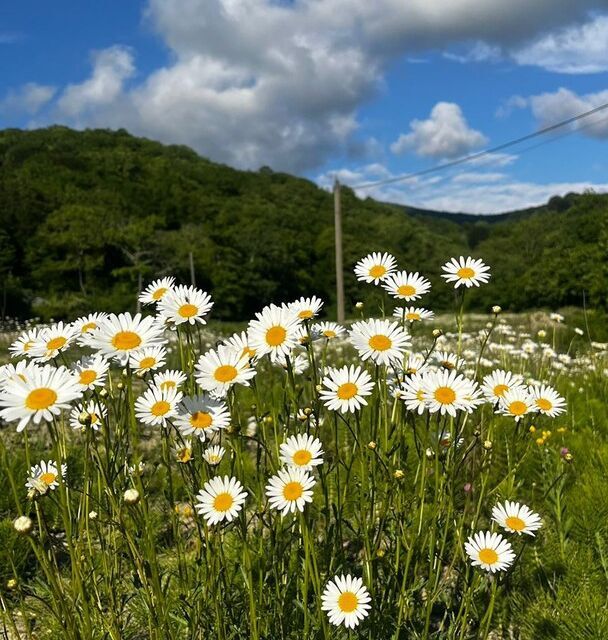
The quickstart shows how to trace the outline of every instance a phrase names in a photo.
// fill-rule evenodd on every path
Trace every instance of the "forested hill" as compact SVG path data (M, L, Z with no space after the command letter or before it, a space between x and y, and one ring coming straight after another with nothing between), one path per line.
M144 282L161 275L173 274L185 282L190 282L189 253L193 252L196 284L211 292L215 301L214 318L246 319L270 301L286 301L305 294L321 295L331 308L334 298L333 210L332 195L306 180L263 168L256 172L244 172L208 161L186 147L165 145L129 135L126 131L91 130L79 132L60 127L31 131L7 130L0 132L0 273L4 312L11 315L69 318L88 310L133 310L140 273ZM499 218L455 216L359 199L346 188L343 193L343 218L347 301L351 304L375 293L373 288L357 285L351 271L356 260L372 250L393 252L403 269L422 271L436 285L425 303L436 309L450 306L452 293L439 280L440 267L451 255L470 254L485 259L493 268L492 282L473 296L470 304L482 309L497 303L511 310L581 304L584 290L589 305L604 306L608 297L608 197L591 194L552 199L548 206Z

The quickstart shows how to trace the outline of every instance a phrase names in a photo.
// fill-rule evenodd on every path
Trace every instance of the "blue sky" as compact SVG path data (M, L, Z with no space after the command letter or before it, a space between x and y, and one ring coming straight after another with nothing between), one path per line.
M165 0L84 2L27 0L0 6L0 126L30 128L60 123L75 127L121 127L150 138L189 145L210 159L253 170L263 165L303 175L329 187L335 175L350 186L413 172L504 142L608 101L608 2L598 0L436 0L433 11L426 0L292 0ZM490 213L542 203L553 194L589 188L608 192L608 111L575 130L528 150L525 145L454 170L360 192L377 198L430 208Z

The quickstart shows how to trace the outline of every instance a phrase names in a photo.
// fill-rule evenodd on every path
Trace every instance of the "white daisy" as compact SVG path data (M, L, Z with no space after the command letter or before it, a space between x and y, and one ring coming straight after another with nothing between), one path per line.
M296 313L284 307L279 307L275 305L271 305L264 308L260 313L256 314L256 318L249 323L248 332L250 347L255 350L257 356L261 357L268 354L273 362L277 360L282 356L288 356L293 348L298 344L298 331L301 321Z
M457 288L463 284L468 288L475 286L479 287L481 283L487 283L490 277L490 268L484 264L482 260L469 257L465 258L462 256L458 259L452 258L441 268L445 273L440 276L448 282L455 282L454 287Z
M203 454L203 458L209 465L214 466L219 465L225 454L226 450L222 446L217 445L206 448Z
M211 350L200 357L195 367L197 373L195 378L201 389L212 392L217 395L226 395L229 389L237 383L249 387L249 380L256 375L256 369L250 366L248 357L230 347L223 345L219 345L216 350Z
M507 569L514 561L515 555L509 542L505 540L501 534L488 531L484 532L479 532L469 538L465 545L466 552L472 562L473 566L478 566L485 570L493 573L497 571L502 571Z
M130 368L141 374L158 369L164 365L166 361L167 350L161 346L153 346L132 352L129 359L129 364Z
M480 394L477 384L454 371L440 370L436 371L426 371L422 377L422 386L428 409L430 413L439 412L442 416L446 413L454 417L459 410L470 412L480 403Z
M153 386L135 401L135 416L143 423L149 425L160 425L165 426L168 419L173 418L177 415L177 406L182 398L183 394L175 389L162 390Z
M250 360L254 359L256 355L255 350L250 347L248 335L246 331L234 334L228 338L224 339L222 344L231 348L242 356Z
M279 470L277 474L271 478L266 486L266 495L268 496L270 507L281 511L281 515L285 515L290 512L293 513L297 510L303 512L306 503L312 502L313 496L313 488L316 483L315 479L304 469L297 467L288 467L284 469Z
M31 371L40 368L37 363L26 360L19 360L16 364L8 363L0 367L0 388L1 390L8 381L18 379L25 381L31 376Z
M193 325L197 322L201 324L206 324L205 316L208 314L214 304L208 294L192 286L179 285L166 293L162 298L158 304L159 315L166 321L175 326L182 324L186 322Z
M39 330L38 328L33 328L26 331L17 338L8 348L12 358L15 358L23 356L31 356L31 350L38 338Z
M138 300L144 304L156 304L173 288L175 281L175 277L167 277L153 281L140 295Z
M160 373L156 373L153 378L153 386L157 387L162 390L177 389L187 380L187 375L181 371L177 370L168 370Z
M44 328L40 331L35 342L30 351L31 357L40 362L44 362L57 357L58 354L68 349L75 340L78 335L77 331L71 323L66 324L60 322L52 326Z
M448 370L461 369L466 366L466 361L462 358L452 353L439 351L434 353L433 359L437 365L442 368Z
M287 465L301 468L306 470L310 470L314 467L323 463L323 455L322 444L318 439L311 435L303 434L289 437L285 442L280 445L280 460Z
M527 389L523 387L512 387L509 391L505 392L500 401L497 412L503 415L511 416L517 421L527 414L535 410L535 405L534 400Z
M223 478L216 477L207 482L197 496L196 511L204 517L208 525L213 525L224 520L229 522L233 520L241 510L247 496L247 494L239 481L233 477L224 476Z
M410 346L411 342L408 334L398 323L387 320L371 319L354 323L350 331L350 339L363 361L370 359L375 363L381 365L388 365L400 359L406 347Z
M552 417L558 416L566 411L566 401L555 389L548 385L542 384L543 385L529 387L529 391L534 403L535 409L542 414Z
M318 315L323 305L323 301L315 296L311 298L302 297L298 300L293 302L288 305L289 310L297 315L300 320L309 320Z
M409 307L398 307L393 312L393 316L401 320L404 320L410 323L433 319L435 315L434 312L426 309L411 306Z
M230 423L230 414L225 403L211 399L207 394L194 397L184 397L178 407L177 414L174 423L182 434L186 436L195 435L203 442L212 433L218 430L228 427Z
M346 332L344 327L334 322L323 322L313 325L312 329L313 329L320 334L320 336L325 338L328 340L334 340L332 339L343 337Z
M79 404L74 407L70 413L70 426L76 430L84 430L87 426L96 431L100 429L107 416L107 411L106 407L101 405L94 400L90 400L86 406ZM88 425L81 423L80 420L82 414L88 415Z
M420 415L424 412L427 406L423 378L418 374L414 374L407 377L403 383L395 391L395 395L405 403L406 408L410 411L416 412Z
M105 383L110 364L108 360L100 354L96 354L92 356L86 356L72 365L72 370L77 380L78 384L82 390L89 389L96 387L103 387Z
M405 271L402 271L392 274L385 279L381 286L395 298L410 302L418 299L429 291L431 287L431 283L417 272L413 273L409 273Z
M543 525L540 516L532 511L525 505L514 502L505 501L504 505L499 504L494 507L492 511L492 519L507 531L516 533L520 535L523 533L534 536L536 531Z
M97 312L99 313L93 313L83 317L78 318L73 324L78 335L77 339L77 343L82 346L89 346L92 334L98 327L100 322L101 322L108 317L108 313Z
M484 396L489 402L496 403L501 401L507 391L523 385L523 379L521 375L499 369L483 377L481 388Z
M22 431L31 419L37 425L42 420L49 422L63 410L69 408L71 402L81 396L81 391L73 375L64 367L57 368L48 365L28 369L29 374L24 381L19 377L6 382L0 396L0 416L9 422L18 421L17 432Z
M371 607L369 603L371 599L367 589L360 578L354 578L350 575L336 577L326 585L322 598L322 610L327 612L330 623L336 626L343 624L347 628L351 629L357 626L361 620L368 616Z
M177 442L172 448L176 461L181 464L187 464L191 460L193 455L192 448L192 442L190 438L184 438L182 442Z
M387 253L382 254L377 251L368 255L362 259L355 265L354 272L358 280L377 285L380 282L386 280L389 275L396 269L397 263L394 257Z
M59 472L56 462L52 461L40 461L38 464L31 467L29 475L25 485L27 488L35 490L41 494L45 494L48 490L52 490L59 486ZM67 465L62 463L61 475L64 480L67 472Z
M374 385L371 376L360 367L351 365L338 369L332 368L328 369L327 374L322 381L322 389L320 393L320 398L329 410L344 413L353 413L368 403L364 397L371 395Z

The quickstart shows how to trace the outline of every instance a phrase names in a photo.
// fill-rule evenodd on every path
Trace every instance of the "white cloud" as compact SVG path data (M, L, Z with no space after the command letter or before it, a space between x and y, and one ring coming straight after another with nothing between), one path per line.
M507 177L506 174L498 172L466 172L457 174L452 178L452 182L456 184L469 184L492 183L501 181Z
M501 59L502 55L500 47L481 41L477 41L462 53L458 53L451 51L446 52L443 54L445 58L459 63L482 62L495 62Z
M391 146L391 151L396 154L402 154L413 150L417 155L439 159L450 159L464 155L486 143L487 139L482 133L469 127L459 106L455 103L439 102L433 108L428 119L424 120L413 120L410 124L411 132L400 136Z
M39 112L41 108L51 101L56 92L56 88L52 86L36 84L37 83L28 83L16 89L9 90L6 96L0 103L0 112L8 114L16 114L23 113L32 116Z
M608 102L608 90L584 95L579 95L569 89L561 88L555 92L531 96L528 101L540 127L546 127L581 113L589 111L598 106ZM574 123L570 127L588 137L599 139L608 138L608 110L604 110Z
M127 47L115 46L93 53L93 72L90 78L79 84L68 85L58 100L58 107L61 114L71 117L82 117L90 110L103 106L112 104L121 95L125 80L134 75L135 69L132 53Z
M520 65L532 65L539 66L554 72L573 74L578 74L604 72L608 70L608 15L599 15L585 23L566 27L545 35L530 44L512 52L513 59Z

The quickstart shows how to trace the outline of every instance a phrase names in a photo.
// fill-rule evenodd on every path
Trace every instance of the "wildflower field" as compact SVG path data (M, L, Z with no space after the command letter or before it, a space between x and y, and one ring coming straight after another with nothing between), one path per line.
M375 639L599 639L608 637L608 501L605 494L608 463L607 385L608 345L597 341L581 313L574 322L564 313L508 314L495 306L484 316L466 314L467 291L501 277L478 259L453 258L443 266L443 286L454 291L454 314L438 316L421 306L431 286L423 274L400 271L392 255L374 253L359 261L354 274L377 304L356 305L356 317L342 326L323 319L323 301L315 297L265 307L235 334L208 321L223 301L168 277L151 283L140 295L143 313L97 313L68 322L26 327L3 336L3 365L0 369L0 601L3 638L89 640L364 638Z

